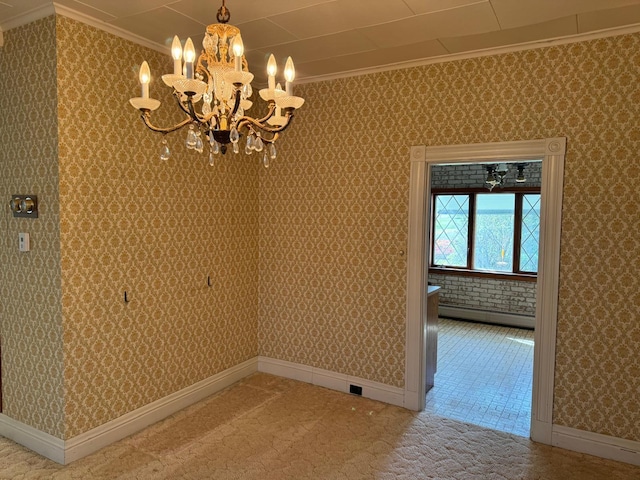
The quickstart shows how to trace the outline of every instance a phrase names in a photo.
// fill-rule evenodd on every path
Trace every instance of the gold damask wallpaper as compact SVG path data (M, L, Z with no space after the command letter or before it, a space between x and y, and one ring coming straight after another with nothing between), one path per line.
M174 156L166 163L159 161L160 138L148 132L127 100L138 93L137 70L145 57L152 68L151 95L169 102L158 75L170 69L169 58L59 15L5 33L5 46L0 50L1 120L0 182L4 197L20 192L40 194L41 218L31 222L10 217L6 202L2 223L0 286L4 414L66 440L259 354L352 375L399 387L404 385L407 213L410 146L515 140L567 136L554 423L640 442L640 367L637 352L640 348L640 283L633 273L640 266L638 169L633 168L640 146L640 34L629 35L297 86L306 103L279 143L279 154L269 170L262 169L257 158L229 155L211 169L203 156L185 152L182 133L167 137ZM17 253L17 231L32 232L33 252ZM14 91L30 103L15 102ZM125 289L132 301L122 301Z
M140 95L136 72L145 58L156 75L150 95L171 102L159 74L172 68L165 56L59 15L5 33L5 47L0 50L2 87L2 189L7 201L11 193L37 193L42 210L39 220L13 219L4 201L2 248L2 335L4 414L58 437L68 439L258 355L257 332L258 249L257 162L242 162L232 156L210 168L204 155L188 154L183 146L184 135L176 134L167 137L174 155L165 163L159 159L161 139L146 129L127 99ZM33 252L18 254L16 232L26 230L32 233ZM161 114L158 121L166 123L170 120ZM124 290L131 300L125 305Z
M159 159L161 138L145 127L127 100L140 94L137 78L140 63L146 58L154 76L150 94L173 107L174 100L159 77L172 69L169 57L61 16L57 17L60 193L62 286L62 306L64 329L66 438L70 438L249 359L257 356L258 216L258 164L229 156L212 168L208 165L208 155L192 153L184 148L184 131L166 136L173 155L166 163ZM156 122L167 124L170 120L162 114ZM124 304L125 289L131 302Z
M2 356L2 397L4 414L60 438L64 431L64 404L61 295L60 288L60 248L57 122L55 18L50 17L4 33L5 43L0 49L0 182L2 212L0 219L0 332ZM39 219L14 218L8 205L11 194L37 194L39 203ZM30 232L32 252L18 252L18 232Z
M418 144L437 145L519 140L566 136L569 142L565 170L554 423L632 440L640 441L640 281L635 273L640 267L640 197L638 159L640 148L640 35L634 34L566 45L424 66L299 86L295 90L307 99L271 170L260 174L260 354L403 387L404 364L407 218L409 183L409 146Z

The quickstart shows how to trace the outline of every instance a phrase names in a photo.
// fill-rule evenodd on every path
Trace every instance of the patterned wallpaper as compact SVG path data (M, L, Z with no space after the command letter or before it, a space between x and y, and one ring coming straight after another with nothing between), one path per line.
M62 438L70 438L258 354L328 369L402 387L404 379L407 213L410 145L468 143L567 136L554 422L558 424L640 441L640 408L637 401L640 378L639 282L633 273L640 264L638 170L630 168L640 147L639 108L640 34L400 70L295 87L308 101L280 142L279 154L269 170L260 169L258 159L229 156L210 169L203 158L181 150L182 134L168 136L174 155L166 164L158 159L160 139L145 129L126 100L138 94L137 67L146 57L155 76L150 93L167 101L157 75L170 68L165 57L69 19L58 16L7 32L0 56L0 80L24 89L23 98L31 98L30 81L41 89L37 116L30 116L3 93L3 112L0 134L3 141L1 186L7 199L12 189L35 188L42 194L43 217L29 225L11 218L5 203L1 248L2 330L4 379L5 414ZM15 236L26 224L34 236L34 251L18 256ZM32 281L34 302L23 292L11 298L17 278ZM54 77L57 82L58 140L56 130ZM130 293L131 303L121 301L124 289Z
M258 210L257 205L258 163L229 155L211 169L203 156L186 153L181 132L167 137L174 156L165 164L159 160L161 138L146 130L127 100L139 94L137 75L139 65L146 57L155 75L150 94L170 102L158 75L171 69L166 57L67 18L53 17L5 33L5 47L0 50L2 89L2 191L6 199L1 242L2 333L4 414L61 438L72 437L257 355ZM7 205L10 193L38 193L42 212L39 220L12 219ZM28 254L17 253L17 231L31 231L34 250ZM166 123L171 119L161 113L158 123ZM15 102L16 97L30 100L24 105ZM132 302L122 301L126 289Z
M640 208L639 170L634 167L640 147L640 35L634 34L573 44L438 64L298 86L296 91L308 100L287 134L276 163L260 176L260 354L370 379L399 387L403 386L404 364L407 218L410 145L436 145L533 139L560 136L568 137L564 195L554 423L627 439L640 440L640 310L640 281L635 273L640 267Z
M0 182L2 213L0 217L0 335L2 343L2 397L4 414L60 438L64 430L62 373L63 369L60 276L57 141L57 128L55 20L51 17L4 33L5 44L0 50ZM39 219L14 218L8 205L11 194L37 194L39 203ZM18 252L18 232L30 233L32 252Z
M61 247L64 332L66 438L70 438L257 355L258 209L257 205L258 163L229 154L211 169L207 154L198 155L184 148L185 131L166 136L173 154L166 163L159 159L161 136L148 131L127 99L140 95L137 73L141 61L147 58L152 72L151 96L162 99L172 113L174 102L159 76L172 70L170 58L64 17L58 17L58 80L59 90ZM166 125L170 120L166 114L155 122ZM132 300L126 305L123 299L125 289ZM206 284L210 275L212 288Z

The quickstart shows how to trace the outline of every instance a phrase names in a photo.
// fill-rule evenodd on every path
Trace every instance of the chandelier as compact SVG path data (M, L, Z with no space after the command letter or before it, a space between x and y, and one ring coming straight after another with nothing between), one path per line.
M503 163L501 164L486 165L487 176L485 183L487 188L492 191L494 187L499 186L503 188L505 184L505 178L509 172L507 163ZM520 183L526 182L524 171L526 167L526 163L516 163L517 172L515 182Z
M174 73L162 75L163 82L172 89L178 107L185 116L184 120L169 127L158 127L151 122L151 113L161 105L160 101L149 97L150 68L145 60L141 66L139 76L143 96L130 99L132 106L139 110L144 123L150 130L163 134L160 158L167 161L171 154L164 135L187 127L186 148L202 153L205 147L204 136L209 144L209 165L214 166L216 154L225 154L230 146L234 153L240 153L240 138L245 136L244 153L262 152L262 163L267 168L271 160L276 158L275 142L294 117L294 111L303 105L304 99L293 95L292 84L295 77L295 70L291 56L286 60L284 72L285 90L276 81L277 65L274 55L270 55L267 65L268 87L260 90L259 95L267 104L266 113L260 119L245 115L253 103L250 99L253 93L251 85L254 75L249 72L240 31L237 27L229 24L230 13L223 1L216 15L219 23L208 25L203 42L203 50L197 60L193 41L188 37L183 49L178 36L174 37L171 50L174 63Z

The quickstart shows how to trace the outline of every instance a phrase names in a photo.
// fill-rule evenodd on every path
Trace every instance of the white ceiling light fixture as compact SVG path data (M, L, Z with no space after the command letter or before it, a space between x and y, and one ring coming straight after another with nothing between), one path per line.
M497 186L504 187L504 181L506 176L508 172L508 166L504 163L494 165L486 165L487 177L485 181L486 187L491 191Z
M184 120L172 126L164 128L152 125L150 113L160 107L161 101L149 97L150 70L146 61L141 65L139 78L142 86L142 96L130 99L130 103L141 112L141 118L148 128L163 135L160 158L166 160L170 158L171 153L164 138L165 134L187 127L186 147L200 153L204 151L203 135L209 138L209 164L214 166L216 154L226 153L230 143L234 153L239 153L240 136L246 135L245 153L263 152L262 161L265 168L276 155L275 143L280 133L288 127L294 115L294 111L303 105L304 99L293 95L292 84L295 77L295 69L290 56L287 60L284 71L285 83L284 91L275 81L277 66L274 56L270 56L267 67L268 87L259 91L260 96L268 105L268 112L261 118L254 118L244 114L252 105L252 90L251 85L254 75L249 72L244 53L244 47L239 29L229 24L230 14L223 0L222 5L216 15L219 23L208 25L203 42L203 51L197 59L193 41L188 37L183 50L178 36L174 37L172 48L174 63L174 73L161 76L164 83L172 88L179 108L187 115Z

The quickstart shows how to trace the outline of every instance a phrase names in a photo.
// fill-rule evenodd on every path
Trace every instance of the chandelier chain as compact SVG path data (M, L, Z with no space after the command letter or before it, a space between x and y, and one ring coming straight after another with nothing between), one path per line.
M226 7L225 0L222 0L222 4L217 13L217 19L219 23L221 23L225 24L229 22L230 18L230 12L228 8Z

